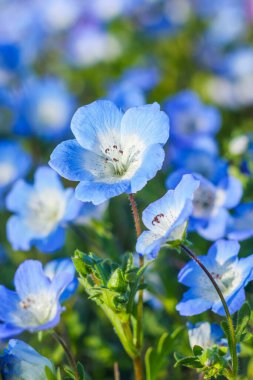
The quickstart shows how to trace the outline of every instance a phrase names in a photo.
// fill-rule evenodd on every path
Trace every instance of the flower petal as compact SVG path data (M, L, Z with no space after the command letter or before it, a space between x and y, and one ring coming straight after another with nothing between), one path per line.
M93 178L92 174L86 170L85 165L87 151L81 147L79 143L75 140L68 140L58 145L54 150L50 158L49 165L63 177L73 181L77 181L88 180Z
M147 145L160 144L165 144L168 139L169 135L169 120L167 115L162 111L160 111L160 107L158 103L154 103L150 105L146 105L138 107L134 107L126 111L122 119L121 126L121 135L122 141L127 140L131 140L131 136L138 136L139 139Z
M16 290L21 299L24 299L28 297L32 294L39 294L45 289L48 291L50 284L50 280L45 276L41 262L34 260L26 260L19 266L15 274L14 278L14 282Z
M78 200L85 202L91 202L96 205L100 204L111 198L126 192L130 192L130 182L127 180L123 180L116 183L91 182L82 182L77 186L75 194Z
M96 151L99 147L101 141L108 136L118 135L119 133L122 114L118 108L111 101L105 100L98 100L86 106L79 108L72 119L71 126L72 131L78 142L83 148L90 150Z

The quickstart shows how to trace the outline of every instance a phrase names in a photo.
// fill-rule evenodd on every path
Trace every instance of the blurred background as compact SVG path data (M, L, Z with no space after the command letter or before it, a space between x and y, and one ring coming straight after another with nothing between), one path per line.
M10 0L0 0L0 283L12 288L13 275L19 263L28 258L40 259L44 264L55 258L70 257L76 248L118 261L125 251L133 251L135 246L135 233L127 197L121 196L98 208L85 209L76 227L68 229L66 246L53 254L43 254L35 248L27 252L15 251L6 238L6 221L10 215L5 206L5 198L14 182L20 177L32 180L35 169L40 165L48 163L51 152L59 142L71 138L70 121L77 108L100 98L110 99L123 109L157 101L171 118L171 137L167 147L167 156L163 170L136 196L140 210L164 194L168 175L181 168L199 172L215 184L217 167L224 167L241 181L244 189L243 202L249 205L246 211L231 211L231 226L247 232L242 241L241 256L252 253L253 217L252 195L253 149L253 0ZM132 366L107 320L80 289L68 302L59 328L66 336L76 356L84 365L93 380L108 380L113 378L113 363L118 360L122 380L132 379ZM187 260L184 256L165 251L160 254L154 268L148 274L150 284L145 313L146 347L155 342L162 332L171 331L187 322L175 309L184 289L177 282L177 273ZM63 351L46 335L40 343L36 335L26 333L20 337L58 364L63 360ZM194 380L197 376L190 370L173 367L174 359L172 354L160 379L180 380L186 376ZM253 345L243 345L241 367L246 379L253 379ZM205 254L211 242L193 232L190 236L197 254ZM190 354L186 328L174 350ZM200 316L187 319L193 322L202 320L219 321L215 314L205 313ZM252 285L248 290L248 298L253 306ZM68 187L76 185L66 181Z

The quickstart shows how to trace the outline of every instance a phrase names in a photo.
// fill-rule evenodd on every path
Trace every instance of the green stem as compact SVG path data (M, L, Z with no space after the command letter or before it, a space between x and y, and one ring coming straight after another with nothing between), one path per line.
M230 313L225 299L217 283L211 274L201 261L198 258L188 247L183 244L181 244L181 248L185 251L190 258L196 262L205 273L208 277L212 283L215 289L218 294L224 308L230 332L232 344L232 352L230 352L232 360L233 371L233 375L235 380L237 379L238 369L238 361L236 349L236 343L235 332L233 324L233 321Z
M54 330L53 336L56 341L62 346L67 357L70 365L72 368L74 372L75 380L79 380L79 378L77 366L76 361L70 349L64 339L59 333Z

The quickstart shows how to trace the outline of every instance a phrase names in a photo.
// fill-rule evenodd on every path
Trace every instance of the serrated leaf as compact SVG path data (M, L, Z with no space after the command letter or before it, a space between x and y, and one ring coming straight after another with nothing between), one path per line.
M247 326L250 319L251 314L251 310L249 305L246 301L238 312L237 317L236 333L235 331L237 343L238 342L240 342L241 335L245 332Z

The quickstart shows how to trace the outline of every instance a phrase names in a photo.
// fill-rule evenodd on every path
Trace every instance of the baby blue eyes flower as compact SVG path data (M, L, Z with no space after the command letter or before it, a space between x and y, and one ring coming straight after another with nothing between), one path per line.
M235 241L218 240L209 250L207 256L199 256L199 260L205 265L216 281L226 300L231 314L240 309L245 300L245 295L244 288L253 278L253 255L238 260L239 243ZM195 262L188 262L178 275L179 282L191 288L184 294L182 301L176 307L180 314L186 316L197 315L209 309L220 315L225 315L225 313L219 297L212 284L206 275Z
M7 226L7 236L9 241L15 250L29 250L32 246L36 246L41 252L52 252L59 248L64 244L65 236L65 228L67 223L75 219L78 214L81 204L75 199L73 189L64 189L56 173L48 167L40 167L35 174L34 186L20 180L16 183L7 197L6 201L7 209L15 213L8 221Z
M15 274L14 279L15 291L10 290L0 285L0 304L2 305L0 311L0 339L5 339L16 335L26 330L33 332L52 328L58 324L60 319L60 315L64 308L62 308L59 301L60 297L63 292L73 280L74 275L67 271L59 271L51 281L45 273L40 262L33 260L25 260L18 268Z
M9 341L8 346L4 351L3 355L0 355L0 374L4 380L18 380L22 379L29 380L46 380L46 376L45 369L47 366L54 374L54 367L51 361L41 355L29 345L20 340L13 339Z
M66 136L71 118L74 109L75 103L74 97L69 93L64 82L57 78L45 78L41 79L34 79L27 82L20 96L19 116L14 128L15 132L21 135L35 135L47 140L54 139L58 139L61 137Z
M161 167L164 159L164 153L163 146L169 137L169 127L168 118L165 113L160 111L160 107L157 103L129 109L124 115L111 101L100 100L80 108L75 114L72 120L71 129L77 139L66 141L57 146L51 155L50 166L66 179L80 182L76 189L76 196L80 201L91 202L97 205L115 196L125 193L135 193L144 187L148 180L152 179Z
M182 240L186 230L188 218L191 214L193 205L192 204L193 195L199 185L199 181L194 179L193 175L185 175L175 189L176 190L169 190L163 197L149 205L143 212L142 221L149 230L150 231L144 231L140 236L137 241L136 249L139 254L146 254L155 257L159 251L161 246L167 242L173 242Z

